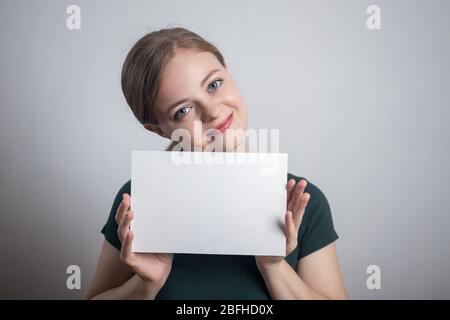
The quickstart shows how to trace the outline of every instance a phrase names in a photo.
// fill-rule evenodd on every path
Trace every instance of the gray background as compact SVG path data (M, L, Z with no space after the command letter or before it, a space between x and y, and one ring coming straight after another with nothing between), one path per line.
M281 152L289 152L289 171L308 178L323 191L329 200L338 234L338 252L350 298L388 299L407 298L450 298L450 235L448 231L450 199L449 146L450 92L449 88L450 26L448 1L135 1L131 4L127 1L2 1L0 5L0 159L1 247L0 298L82 298L94 271L103 237L100 233L118 189L130 177L131 149L162 150L168 143L141 127L127 106L120 90L120 70L126 54L136 40L149 31L168 26L182 25L196 31L221 49L249 107L251 128L280 128ZM382 30L372 32L366 28L366 8L371 3L381 7ZM82 271L82 291L66 289L66 266L78 264ZM81 30L66 29L66 7L74 3L81 7ZM366 268L373 264L381 266L381 290L368 290Z

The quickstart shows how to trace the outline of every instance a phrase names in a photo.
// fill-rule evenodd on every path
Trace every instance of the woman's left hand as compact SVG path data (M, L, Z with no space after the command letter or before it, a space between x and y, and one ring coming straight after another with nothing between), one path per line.
M310 194L304 192L307 184L306 180L302 179L297 184L294 179L290 179L287 183L286 187L287 189L287 210L285 216L285 221L286 249L286 256L293 252L297 246L297 240L299 228L308 202L310 198ZM280 256L255 256L258 267L266 267L281 261L286 257Z

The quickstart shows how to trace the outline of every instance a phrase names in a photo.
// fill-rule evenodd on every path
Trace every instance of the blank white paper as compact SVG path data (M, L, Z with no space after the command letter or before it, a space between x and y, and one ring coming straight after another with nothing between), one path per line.
M178 151L132 151L131 209L135 215L131 226L134 233L133 252L153 252L248 255L265 255L284 256L286 245L284 230L284 219L286 208L287 153L194 152Z

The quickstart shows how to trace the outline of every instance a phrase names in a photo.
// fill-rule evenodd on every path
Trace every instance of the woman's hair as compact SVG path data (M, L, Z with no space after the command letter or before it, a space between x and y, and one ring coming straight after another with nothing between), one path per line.
M121 79L122 90L127 102L137 119L143 124L147 122L156 124L156 120L154 116L153 108L160 84L160 78L164 68L173 56L177 48L189 48L197 50L201 52L209 52L215 55L224 68L226 66L223 56L215 46L197 34L182 27L175 27L173 28L167 28L152 32L147 34L138 40L127 55L122 68Z

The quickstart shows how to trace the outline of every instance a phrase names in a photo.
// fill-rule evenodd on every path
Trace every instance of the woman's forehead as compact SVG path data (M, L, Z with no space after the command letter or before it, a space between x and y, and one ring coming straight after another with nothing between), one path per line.
M191 77L193 81L194 78L203 76L209 72L213 68L223 68L218 59L210 52L201 52L190 49L177 49L174 55L163 70L161 82L167 82L174 79L182 77Z
M211 71L216 70L223 71L224 69L217 58L211 52L198 52L191 50L178 51L169 62L164 69L161 78L160 87L158 93L157 102L163 109L165 104L170 104L174 100L178 98L186 98L197 90L201 89L201 82Z

